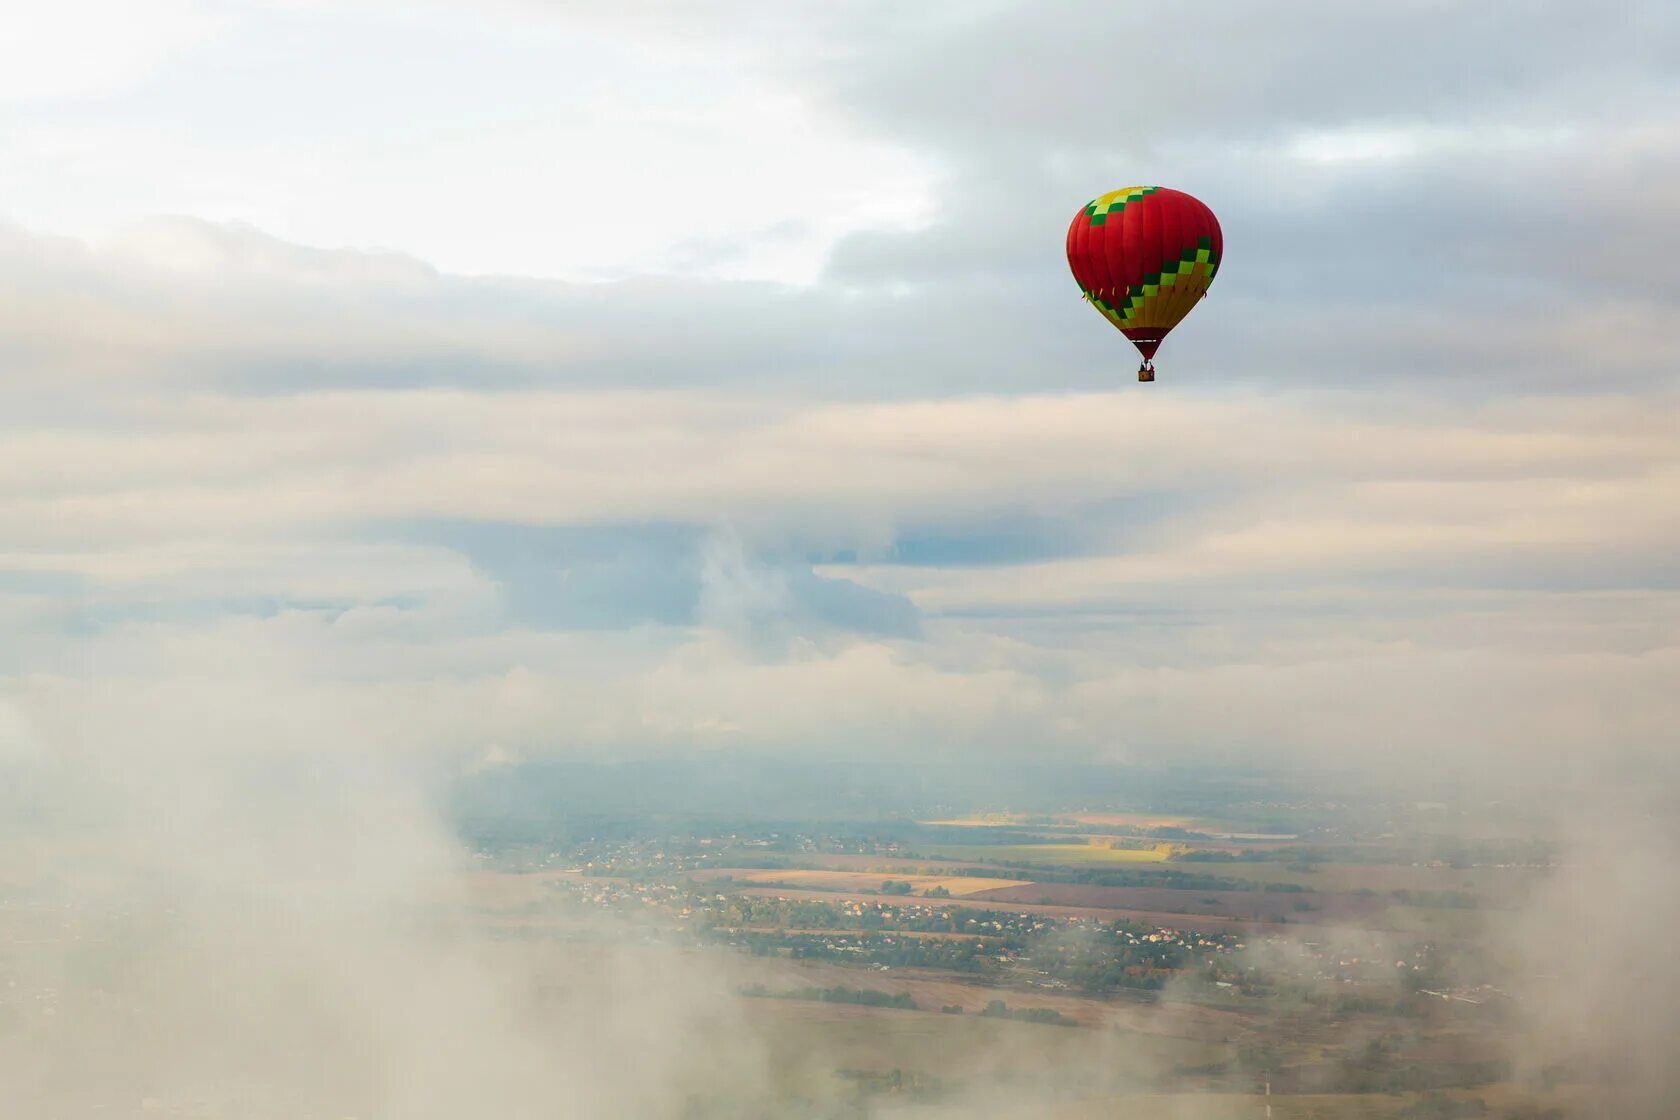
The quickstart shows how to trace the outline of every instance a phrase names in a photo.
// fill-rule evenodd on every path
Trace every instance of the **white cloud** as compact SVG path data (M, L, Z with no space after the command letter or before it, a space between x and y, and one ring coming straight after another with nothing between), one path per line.
M149 0L143 6L121 0L59 0L51 5L8 1L0 9L9 32L0 39L0 102L29 102L70 98L85 99L112 94L139 83L170 60L209 42L221 22L207 5L196 0Z
M1485 157L1494 152L1508 154L1529 149L1564 149L1582 139L1578 129L1563 124L1545 127L1484 121L1452 125L1429 123L1410 126L1380 125L1359 125L1303 131L1286 145L1292 158L1315 164L1398 162L1449 155L1477 155Z
M459 272L582 278L684 270L710 275L803 281L814 277L832 241L858 227L914 223L926 208L929 175L922 161L825 113L762 67L747 67L702 42L648 41L633 29L590 21L496 22L475 9L261 5L218 11L215 51L173 55L204 19L188 4L136 7L76 3L62 16L38 13L46 42L8 38L20 55L11 82L24 92L52 81L90 93L112 93L116 82L172 64L141 96L102 99L71 114L51 105L19 115L0 132L0 183L15 221L77 235L105 232L158 212L253 223L293 240L320 245L397 246Z

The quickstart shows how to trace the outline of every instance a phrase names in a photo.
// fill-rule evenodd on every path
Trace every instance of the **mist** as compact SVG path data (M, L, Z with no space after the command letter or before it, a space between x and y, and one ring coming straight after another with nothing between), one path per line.
M474 863L437 808L425 774L359 744L352 732L284 754L183 748L132 754L125 743L33 741L19 746L16 716L4 774L7 801L27 811L7 818L0 890L4 1015L0 1019L0 1073L8 1117L66 1120L112 1115L415 1118L680 1115L689 1100L719 1092L750 1102L766 1083L762 1056L729 1024L733 1011L728 963L640 943L639 930L603 922L570 945L491 940L471 919L498 900L475 896Z
M1574 811L1558 823L1559 866L1508 928L1496 928L1490 943L1510 953L1511 988L1518 1001L1522 1031L1513 1062L1522 1075L1535 1080L1585 1075L1604 1086L1606 1114L1638 1118L1671 1116L1680 1096L1680 1071L1674 1063L1674 1041L1680 1037L1680 962L1662 947L1663 932L1680 920L1680 886L1672 869L1680 855L1680 822L1671 785L1663 783L1645 788L1584 789Z
M906 1070L902 1092L853 1096L844 1071L868 1060L848 1034L801 1046L741 993L780 974L726 949L701 946L635 914L578 914L523 932L524 915L550 912L539 881L487 863L486 845L560 852L577 839L639 819L671 836L705 836L744 820L791 832L854 828L884 844L916 843L912 820L961 803L1065 804L1070 796L1234 799L1250 776L1218 779L1104 766L970 776L967 786L937 769L734 759L705 781L706 763L583 757L540 765L398 749L319 697L314 711L284 720L287 674L261 658L244 664L246 694L268 678L285 704L201 708L213 733L187 734L194 713L180 706L150 724L91 702L68 720L62 707L5 704L0 890L0 1073L11 1116L63 1120L115 1115L400 1118L743 1115L958 1116L981 1107L1001 1116L1079 1115L1089 1099L1129 1100L1136 1114L1202 1120L1244 1115L1267 1080L1293 1092L1334 1091L1362 1069L1355 1061L1279 1074L1279 1031L1323 1034L1352 1056L1437 1020L1352 1018L1289 987L1267 1000L1274 1027L1219 1017L1204 978L1181 972L1151 1005L1051 1003L1087 1017L1082 1028L1014 1026L976 1034L943 1056L944 1082ZM1495 994L1477 1054L1536 1092L1564 1082L1597 1085L1622 1116L1663 1117L1677 1096L1669 1045L1680 1025L1670 1011L1680 980L1660 941L1680 902L1665 869L1680 852L1665 783L1635 793L1607 781L1562 797L1518 784L1459 790L1449 812L1492 813L1479 827L1396 834L1422 867L1454 835L1513 835L1551 854L1526 891L1472 914L1476 932L1438 982L1449 987L1474 977ZM1286 976L1314 952L1410 966L1419 940L1380 921L1339 925L1310 915L1308 926L1254 927L1232 969ZM1241 1092L1168 1093L1185 1060L1155 1053L1148 1039L1196 1039L1214 1049ZM1386 770L1298 780L1338 800L1392 784ZM1030 952L1082 954L1110 935L1078 928L1044 934ZM1361 1007L1418 1001L1401 972L1360 989ZM997 992L1013 1006L1045 1006L1017 992ZM307 726L310 738L290 739L286 722Z

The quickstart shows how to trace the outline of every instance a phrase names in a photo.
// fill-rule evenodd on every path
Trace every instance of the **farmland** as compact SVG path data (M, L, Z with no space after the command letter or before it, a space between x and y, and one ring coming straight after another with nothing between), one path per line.
M1080 843L1006 844L936 844L923 849L923 855L933 859L949 859L1048 867L1071 867L1108 864L1164 862L1180 849L1171 844L1160 844L1142 848L1112 847L1102 843Z
M1388 895L1397 890L1420 894L1463 892L1482 898L1503 899L1520 898L1544 877L1545 869L1532 867L1482 867L1456 868L1443 864L1417 863L1357 863L1335 862L1289 863L1276 861L1263 863L1243 863L1219 864L1218 874L1259 884L1290 884L1317 891L1344 892L1365 891Z
M1031 903L1108 910L1123 910L1224 917L1257 922L1278 922L1290 919L1318 921L1355 921L1379 916L1388 904L1376 896L1300 892L1226 891L1212 892L1142 887L1114 887L1046 882L1001 886L965 896L980 903Z
M919 874L899 874L893 878L884 878L879 874L821 869L752 869L724 868L699 872L695 877L698 882L727 877L744 886L785 886L800 890L851 892L879 892L884 883L903 884L908 887L907 893L924 895L931 890L959 897L997 889L1030 885L1026 880L1002 880L974 877Z
M1436 1117L1475 1107L1496 1120L1532 1108L1565 1108L1581 1085L1552 1075L1547 1088L1511 1080L1505 1031L1511 1003L1482 944L1505 912L1546 878L1543 849L1529 859L1531 837L1490 835L1485 821L1461 837L1430 816L1427 835L1406 833L1409 807L1339 809L1320 798L1294 823L1283 800L1219 810L1202 794L1195 811L1117 806L1033 812L983 808L829 826L757 825L745 818L704 829L587 839L564 849L497 857L483 874L520 883L480 891L479 921L523 945L583 947L633 940L682 945L730 966L734 1029L767 1048L783 1096L807 1101L800 1115L826 1115L820 1102L891 1102L905 1116L981 1099L998 1116L1054 1098L1057 1115L1111 1115L1128 1108L1163 1116L1252 1115L1268 1081L1274 1117ZM590 932L602 915L624 923L618 935Z

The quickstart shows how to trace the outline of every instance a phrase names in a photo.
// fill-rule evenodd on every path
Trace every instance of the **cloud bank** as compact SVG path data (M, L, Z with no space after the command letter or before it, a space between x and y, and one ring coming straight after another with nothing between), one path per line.
M148 129L190 105L202 127L174 178L157 162L131 200L174 198L189 216L148 217L69 237L21 221L0 236L0 612L6 693L51 722L91 692L217 708L229 694L297 713L316 695L362 712L373 739L431 752L741 746L755 750L1057 751L1102 756L1393 758L1573 766L1608 753L1655 758L1671 744L1680 473L1668 231L1680 151L1672 124L1674 16L1653 3L1527 18L1467 5L1378 5L1320 20L1217 4L1154 14L1087 5L786 6L766 22L733 5L503 5L491 21L444 3L215 10L182 4L180 25L77 87L18 92L24 124L0 139L22 167L40 130ZM673 118L769 155L776 128L737 107L755 89L830 156L863 150L836 190L769 194L752 221L662 222L608 280L558 244L545 280L423 246L498 241L536 229L522 200L434 209L428 225L388 209L399 250L309 247L285 231L329 228L268 204L201 205L181 188L212 157L245 182L282 151L318 174L310 199L355 170L340 130L412 137L416 159L474 165L465 124L558 136L578 123L536 63L584 51L592 65L567 71L576 105L621 88L625 135L654 140ZM1157 392L1124 387L1125 349L1074 297L1058 253L1066 216L1095 190L1140 176L1191 188L1222 214L1233 248L1213 297L1170 342ZM319 55L294 134L252 125L236 160L222 119L275 94L280 47L332 31L348 53ZM315 113L366 36L386 35L412 65L337 118ZM806 266L733 273L715 263L784 237L803 239ZM482 74L495 58L502 76L443 104L403 73ZM775 181L747 152L704 163L726 188ZM70 227L114 215L86 181L59 191ZM1149 80L1161 58L1184 55L1202 77L1186 90ZM223 96L210 51L250 62L248 84ZM632 222L631 207L591 218L608 235ZM18 213L46 215L20 180Z

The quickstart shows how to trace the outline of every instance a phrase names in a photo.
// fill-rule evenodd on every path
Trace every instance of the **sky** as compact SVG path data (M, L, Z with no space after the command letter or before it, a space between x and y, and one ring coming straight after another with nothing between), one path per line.
M1668 3L1386 3L746 2L66 0L16 7L0 49L0 757L106 740L128 751L359 748L481 765L576 751L1237 761L1637 776L1670 762L1680 713L1680 476L1680 14ZM1211 295L1161 349L1155 385L1135 383L1133 350L1081 302L1062 255L1066 223L1091 196L1135 182L1189 190L1220 215L1227 253Z

